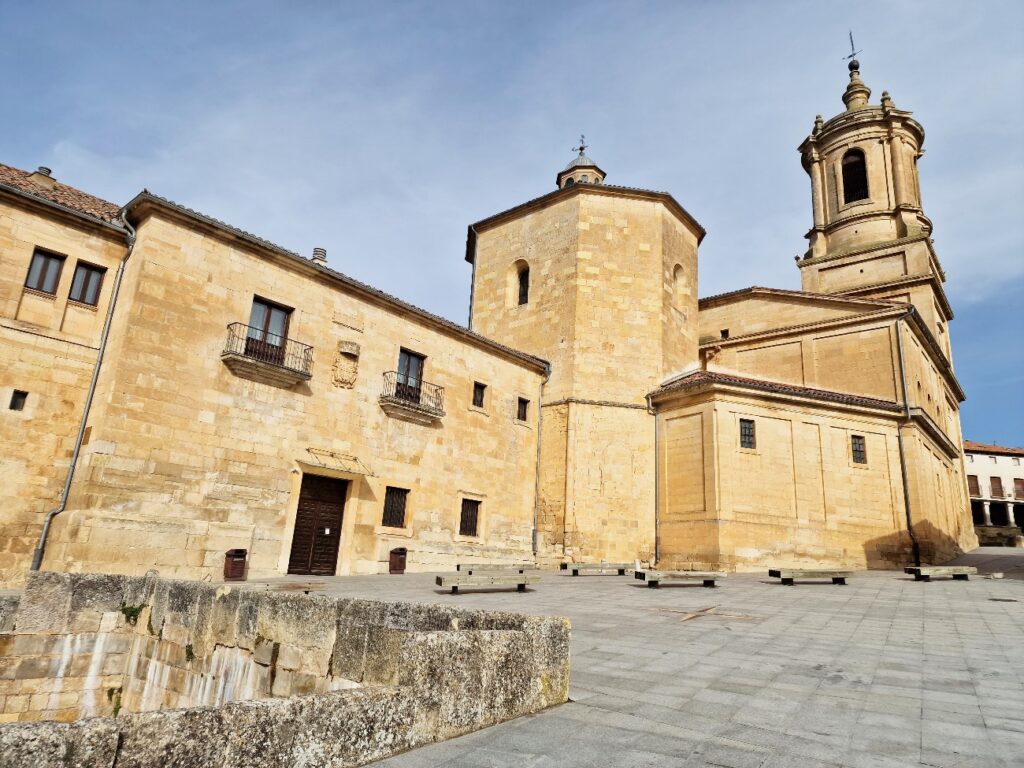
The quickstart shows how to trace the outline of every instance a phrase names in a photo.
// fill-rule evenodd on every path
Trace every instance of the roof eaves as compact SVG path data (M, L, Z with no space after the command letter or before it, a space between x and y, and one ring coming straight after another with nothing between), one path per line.
M29 192L18 187L0 182L0 191L7 193L41 206L58 211L97 226L111 230L123 235L125 231L123 227L116 223L116 217L113 222L81 210Z
M255 248L269 251L332 279L361 294L390 306L398 308L415 316L420 319L479 345L516 359L542 371L547 371L550 367L548 361L512 348L481 335L438 315L434 314L333 269L314 263L298 254L248 232L170 200L144 190L123 207L122 211L126 214L147 203L168 208L191 219L199 221L212 228L226 232Z

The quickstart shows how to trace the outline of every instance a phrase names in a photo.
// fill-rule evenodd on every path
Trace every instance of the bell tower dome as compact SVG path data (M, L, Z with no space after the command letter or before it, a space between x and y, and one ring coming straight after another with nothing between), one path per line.
M803 290L912 302L948 350L944 324L953 316L941 286L945 278L931 242L932 225L922 208L917 162L923 155L924 130L909 111L898 109L888 92L883 92L879 104L870 104L871 89L862 81L859 62L851 57L848 84L841 98L846 110L826 121L817 115L811 134L800 144L801 162L811 181L813 225L806 235L810 246L799 262Z
M556 176L556 187L560 189L577 184L600 184L604 181L606 174L597 164L584 153L588 147L585 143L585 137L581 134L579 146L572 149L579 154Z

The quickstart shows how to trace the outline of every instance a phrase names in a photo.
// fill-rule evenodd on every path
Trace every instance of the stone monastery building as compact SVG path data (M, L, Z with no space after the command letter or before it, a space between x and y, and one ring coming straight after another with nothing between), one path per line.
M309 259L144 190L122 207L59 183L45 167L31 173L0 165L0 572L7 583L18 582L33 562L44 569L219 578L228 548L246 549L249 576L386 572L391 550L407 548L409 570L451 569L458 561L656 561L664 566L744 570L799 563L888 568L914 558L940 562L976 545L966 484L958 406L965 396L953 373L947 324L952 318L917 179L924 129L886 94L874 105L853 61L842 114L816 124L798 149L812 190L813 218L798 291L754 287L697 300L697 260L704 229L670 194L606 184L604 171L583 152L558 175L556 190L468 226L466 257L473 270L469 329L442 319L330 269L320 249Z

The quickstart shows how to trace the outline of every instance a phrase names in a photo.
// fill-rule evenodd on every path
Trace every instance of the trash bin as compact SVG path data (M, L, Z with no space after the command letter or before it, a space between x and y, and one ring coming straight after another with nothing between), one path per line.
M390 551L389 564L389 574L401 574L405 572L407 557L407 548L395 548Z
M244 581L246 577L246 569L247 549L230 549L225 553L224 570L224 581Z

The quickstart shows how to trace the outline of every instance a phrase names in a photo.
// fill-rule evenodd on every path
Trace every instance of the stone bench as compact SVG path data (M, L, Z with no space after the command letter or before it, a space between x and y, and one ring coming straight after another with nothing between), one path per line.
M716 581L726 578L727 574L722 572L678 571L637 570L634 575L636 579L646 581L649 588L658 588L661 582L690 582L701 581L704 587L714 588Z
M854 575L854 571L807 569L771 569L767 572L771 578L780 578L783 585L792 586L795 580L808 580L831 579L833 584L846 585L846 579Z
M931 576L949 576L953 579L967 581L971 575L977 575L977 568L968 566L911 566L904 569L905 573L914 575L916 581L930 581Z
M476 575L461 575L453 577L436 576L436 585L445 588L450 588L452 594L458 594L459 587L515 586L518 592L525 592L527 584L534 584L540 581L539 576L513 573L505 574L492 573L488 574L477 573Z
M581 572L600 573L604 573L610 571L616 571L618 575L625 575L627 571L634 568L634 564L630 563L608 563L604 562L596 563L566 563L564 562L560 564L560 569L564 571L571 571L571 576L578 576Z
M456 570L460 572L468 572L472 571L485 572L500 572L504 571L519 572L538 570L537 564L529 562L521 563L460 563L456 565Z
M460 575L501 575L522 574L528 571L534 571L538 570L537 566L532 564L521 564L517 565L503 564L457 564L456 568Z

